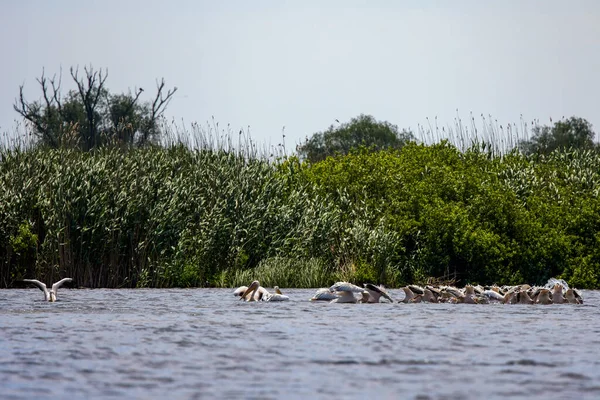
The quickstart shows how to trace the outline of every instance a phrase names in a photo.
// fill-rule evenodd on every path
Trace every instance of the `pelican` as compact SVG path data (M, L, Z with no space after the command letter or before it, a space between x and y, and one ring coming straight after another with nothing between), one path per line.
M438 299L437 297L431 289L425 287L423 296L422 297L423 302L438 303Z
M438 300L441 295L441 291L439 288L429 285L428 285L424 288L427 289L432 293L436 300Z
M489 290L484 290L483 295L487 297L489 300L493 301L502 302L505 300L506 296L501 295L499 292L493 289L487 289Z
M366 302L371 303L379 303L382 296L388 300L393 303L394 302L390 295L385 290L382 286L376 286L370 283L367 283L363 285L368 296Z
M332 303L357 303L358 299L354 295L354 293L358 293L362 295L362 298L365 298L364 289L358 286L348 282L337 282L328 289L332 292L334 292L339 296L329 302Z
M561 304L565 302L565 300L563 294L563 286L558 282L554 284L552 294L552 303L557 304Z
M408 287L413 293L417 294L421 294L421 296L424 292L424 289L421 287L417 285L408 285Z
M534 302L529 295L526 290L520 291L522 290L517 290L516 295L517 293L518 304L533 304Z
M410 301L410 303L419 303L423 302L423 294L416 294Z
M463 297L464 295L459 289L451 286L445 286L441 291L443 297L447 300L454 298L459 299Z
M65 278L53 284L51 290L48 290L46 285L38 280L27 279L23 279L23 282L30 283L36 285L40 290L44 292L45 301L55 302L57 298L57 291L64 283L71 282L73 278Z
M329 288L319 288L310 300L311 301L330 301L335 299L339 296L335 293L331 292Z
M550 291L544 288L539 291L537 298L535 302L537 304L551 304L552 300L550 296Z
M354 296L354 292L350 291L343 290L339 290L337 291L338 297L330 301L330 303L357 303L358 299ZM363 297L364 299L364 294Z
M458 298L464 303L469 304L477 304L477 302L475 296L475 290L473 286L471 285L466 285L464 289L465 289L464 294L462 298Z
M565 293L565 297L568 303L573 304L583 304L583 300L580 294L575 289L569 288Z
M259 281L255 280L247 287L245 291L242 292L240 296L240 300L251 301L258 301L262 300L265 295L269 293L260 285ZM241 288L236 289L235 293L243 287L239 287Z
M365 290L364 289L358 286L348 282L337 282L328 289L332 292L342 292L361 293Z
M278 286L274 286L274 291L276 292L272 294L267 292L267 293L263 298L264 301L272 302L277 301L289 301L289 297L283 294L280 290Z
M248 286L239 286L233 293L233 295L236 296L241 297L244 292L248 289Z
M403 287L402 290L404 291L405 295L404 299L400 302L407 303L412 302L413 298L414 300L416 296L414 292L407 286L405 287Z

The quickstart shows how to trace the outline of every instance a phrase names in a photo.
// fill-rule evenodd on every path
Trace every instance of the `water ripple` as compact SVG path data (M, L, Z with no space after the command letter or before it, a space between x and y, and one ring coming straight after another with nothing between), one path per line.
M466 398L530 398L532 393L545 398L597 398L600 393L600 352L599 292L585 291L586 305L544 307L532 306L417 304L344 305L307 302L314 290L284 290L293 300L285 303L248 303L238 301L229 290L207 289L131 290L63 290L59 302L51 304L39 300L37 289L2 290L0 297L0 387L5 399L98 398L132 398L167 397L171 399L218 398L272 399L277 398L372 398L375 392L381 398L443 399Z

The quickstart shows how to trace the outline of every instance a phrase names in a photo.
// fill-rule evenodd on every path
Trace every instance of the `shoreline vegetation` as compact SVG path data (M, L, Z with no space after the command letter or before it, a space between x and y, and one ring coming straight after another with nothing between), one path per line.
M482 114L483 125L456 117L453 125L439 127L437 118L412 131L364 114L315 133L290 154L285 147L285 131L279 145L260 148L245 131L234 132L230 126L165 123L163 113L178 90L157 79L155 91L137 87L125 93L112 93L107 86L108 71L90 66L69 68L71 90L64 91L62 73L37 77L41 98L29 102L22 84L13 108L24 120L13 133L0 138L0 287L10 287L25 278L52 281L64 276L72 276L76 287L234 287L256 279L271 287L322 287L337 281L367 282L399 287L411 283L501 284L540 284L555 276L579 288L600 288L599 210L600 152L592 127L585 119L572 117L544 127L537 121L503 126Z
M208 130L193 124L190 129L172 126L166 141L141 147L104 144L87 152L74 148L51 148L26 142L0 145L0 288L13 287L15 281L28 278L50 281L69 275L77 286L114 288L159 287L237 287L255 279L267 286L310 288L328 286L337 281L370 282L392 287L449 281L459 284L542 284L552 277L563 278L572 286L584 289L600 289L600 153L596 150L571 149L542 154L523 154L517 147L519 129L502 130L490 122L482 133L459 123L453 131L419 127L420 140L411 140L398 149L375 150L363 147L313 163L286 153L284 144L260 150L244 131L238 134L217 127Z

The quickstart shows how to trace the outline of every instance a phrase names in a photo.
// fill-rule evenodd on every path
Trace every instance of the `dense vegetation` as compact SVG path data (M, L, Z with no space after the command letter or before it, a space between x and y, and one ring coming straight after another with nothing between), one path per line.
M394 286L409 282L423 282L429 277L484 283L543 283L550 277L562 277L575 287L600 288L600 155L592 150L568 150L526 155L516 151L499 156L476 146L462 152L446 141L431 146L411 142L401 148L378 151L362 148L315 163L302 162L295 157L284 157L275 161L227 150L193 149L185 145L130 147L101 146L88 153L76 148L51 148L40 146L26 150L6 146L0 152L0 285L9 288L15 280L34 277L48 281L71 275L80 286L103 287L229 286L259 278L266 285L312 287L332 284L333 280L369 281Z

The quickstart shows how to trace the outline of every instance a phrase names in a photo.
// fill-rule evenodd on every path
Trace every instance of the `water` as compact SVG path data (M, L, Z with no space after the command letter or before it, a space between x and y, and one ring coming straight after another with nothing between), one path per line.
M600 399L600 291L583 291L585 305L577 305L359 304L312 303L307 301L315 290L282 289L293 300L280 303L241 303L226 289L78 290L60 288L58 303L47 303L38 289L0 290L0 399L20 399L159 398L334 399L452 399L491 398ZM398 289L390 292L397 299L404 297Z

